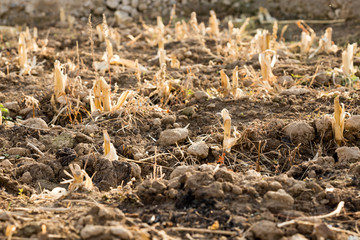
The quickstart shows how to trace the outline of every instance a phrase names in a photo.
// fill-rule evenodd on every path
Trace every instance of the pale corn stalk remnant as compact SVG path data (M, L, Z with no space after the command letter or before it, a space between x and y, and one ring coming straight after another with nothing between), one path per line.
M166 66L166 50L162 49L159 48L158 53L159 63L160 67L164 65L165 64Z
M353 58L357 50L357 43L353 43L355 44L348 44L347 49L343 51L342 56L342 64L341 68L343 72L344 75L349 78L349 77L355 73L355 70L353 64Z
M332 38L332 28L330 27L325 30L325 33L320 40L320 42L319 44L323 51L327 52L325 53L335 52L339 49L338 48L334 43L333 45Z
M180 22L176 22L175 27L175 37L177 41L180 41L184 39L186 34L186 30L184 29L184 25Z
M57 101L64 104L66 103L66 99L64 98L65 94L65 90L67 79L67 75L63 73L63 69L60 63L57 59L54 64L54 89L55 97Z
M86 189L84 190L90 191L94 190L94 186L92 182L92 176L91 179L84 169L81 169L79 165L77 164L70 164L69 166L71 173L71 174L65 170L64 171L65 174L71 178L72 179L65 180L61 182L61 184L65 184L70 183L68 189L70 191L75 191L81 188ZM84 176L85 178L85 183L84 180Z
M104 141L103 145L104 151L104 157L110 160L110 161L117 160L118 160L118 158L115 147L113 145L110 141L110 137L107 131L108 130L103 130Z
M170 64L171 68L175 68L176 69L180 68L180 62L181 61L177 60L176 55L172 54L171 57L171 62Z
M275 52L271 50L268 50L264 52L259 54L259 60L261 67L261 71L262 77L268 87L270 87L272 84L273 86L275 76L273 75L272 70L272 66L273 68L276 62L276 54Z
M60 22L66 22L66 17L65 12L63 7L60 8L60 14L59 12L60 18Z
M270 49L270 42L271 36L268 31L269 30L262 30L264 31L258 30L256 35L254 36L254 40L256 45L257 51L257 53L262 53L267 50Z
M221 112L221 113L223 120L224 135L223 146L223 150L227 152L229 152L231 151L231 147L235 145L238 139L236 138L231 138L231 119L229 113L227 109L223 109Z
M232 74L232 89L231 89L234 99L239 99L242 95L243 97L243 92L239 87L238 78L239 80L238 71L238 66L236 66L233 71Z
M104 41L103 26L104 25L100 24L96 26L96 28L98 36L100 42L103 42Z
M301 54L308 54L315 39L316 35L316 34L312 28L307 25L304 21L300 20L296 22L298 23L297 24L300 29L302 29L301 38L300 48L301 50Z
M2 125L2 111L0 109L0 125Z
M230 80L229 78L224 71L225 70L221 70L220 72L221 80L221 86L223 93L224 91L224 96L227 96L229 93L231 89Z
M26 74L30 74L31 67L30 66L28 63L27 56L27 51L25 38L24 33L20 33L19 38L18 46L19 64L21 69L21 73Z
M189 24L193 32L196 32L194 33L198 34L200 33L200 29L199 28L197 19L196 12L192 12L191 15L191 17L189 21Z
M345 122L345 117L347 113L346 114L343 102L340 106L339 100L339 96L337 96L334 100L334 115L332 121L332 128L334 136L335 141L340 147L341 142L345 141L344 140L343 134Z
M93 111L98 110L101 112L107 112L119 110L124 104L129 93L129 91L126 91L122 93L118 100L116 105L112 106L111 100L110 87L106 82L104 78L102 77L101 77L94 82L93 90L94 96L94 100L90 91L90 102L91 112L95 112Z
M211 10L210 13L209 24L209 28L208 32L210 36L216 37L218 36L220 31L219 30L219 23L214 10Z

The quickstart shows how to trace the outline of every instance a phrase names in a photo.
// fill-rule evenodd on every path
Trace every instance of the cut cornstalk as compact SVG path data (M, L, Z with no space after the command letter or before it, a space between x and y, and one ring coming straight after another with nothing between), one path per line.
M224 135L223 146L223 150L227 152L229 152L231 151L231 147L235 145L237 141L237 138L231 138L231 119L229 113L227 109L223 109L221 113L223 120Z
M65 88L67 80L67 75L63 73L63 70L59 61L57 59L54 64L54 90L55 96L57 101L61 103L65 103L66 102L64 98L63 100L63 96L65 95Z
M221 86L225 96L227 96L231 89L230 80L229 78L224 71L225 70L221 70L220 72L221 80Z
M118 158L115 147L113 145L110 141L110 137L107 131L108 130L103 130L104 141L103 145L104 151L104 157L110 160L110 161L117 160L118 160Z
M273 81L275 77L272 72L272 66L273 68L276 62L276 54L274 51L268 50L264 52L259 54L259 60L261 67L261 72L263 80L264 81L270 85L273 85ZM271 59L271 55L273 55L272 57Z
M345 117L346 115L344 105L339 103L339 96L337 96L334 100L334 115L332 121L332 127L335 141L340 147L341 142L344 141L343 133L344 129Z
M341 68L343 72L343 73L346 77L350 77L355 71L353 64L353 58L356 52L357 48L357 44L355 43L353 44L348 44L347 49L343 51L342 56L342 64Z

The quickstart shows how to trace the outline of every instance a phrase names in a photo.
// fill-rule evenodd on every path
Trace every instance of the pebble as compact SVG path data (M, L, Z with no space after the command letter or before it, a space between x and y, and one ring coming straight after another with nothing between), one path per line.
M294 86L289 89L283 90L284 91L280 92L280 95L293 95L297 96L298 95L303 95L311 92L310 91L309 89L308 89Z
M197 101L201 101L206 100L210 97L209 96L206 92L202 91L198 91L194 93L194 96Z
M125 22L127 22L132 20L128 13L124 11L120 10L117 10L114 14L116 22L116 23L120 25L121 24Z
M106 227L97 225L87 225L81 230L80 235L83 239L88 239L99 235L103 233L104 233Z
M18 103L19 102L15 102L16 101L12 102L7 102L3 104L4 108L6 108L11 111L16 113L20 111L20 107Z
M345 127L344 125L345 130L354 131L360 131L360 115L353 115L353 116L345 120Z
M116 9L117 5L118 7L119 1L117 0L106 0L106 4L108 8L109 7L111 9Z
M23 121L21 121L21 124L31 128L40 129L49 129L48 125L46 123L43 119L39 118L31 118Z
M15 148L11 148L8 150L8 154L10 155L14 155L25 156L31 153L29 149L24 148L20 147L13 147Z
M161 120L161 124L166 126L166 125L170 124L174 124L176 120L176 116L174 115L168 115L170 116L166 116L162 119Z
M298 143L307 144L315 138L315 131L313 127L311 127L308 123L301 121L297 121L299 122L294 122L287 125L284 129L285 134L289 137L293 143L298 144Z
M128 239L132 239L133 237L132 233L130 231L123 227L119 225L118 226L114 226L110 228L110 230L111 234L124 240Z
M158 142L160 145L164 146L173 145L179 142L181 142L185 140L188 136L189 134L189 130L186 128L177 128L173 129L168 129L164 131L161 132L160 135Z
M19 180L20 182L29 184L30 183L31 183L33 179L30 173L31 172L26 171L21 177Z
M203 159L207 157L208 156L209 148L207 144L203 141L198 142L194 143L187 149L187 151L188 153L195 156L200 158Z
M7 168L12 166L12 164L7 158L5 161L4 159L1 163L0 161L0 166L4 168Z
M282 230L278 228L277 227L275 223L267 220L262 220L258 222L257 222L250 227L245 233L245 238L248 239L270 240L276 240L281 239L284 234Z
M360 151L358 147L348 147L344 146L344 147L337 148L335 152L336 152L338 157L340 163L341 162L354 163L360 161Z
M294 200L292 196L291 196L282 189L277 190L279 191L268 191L264 196L264 204L270 211L275 212L279 212L282 210L288 209L292 209L292 208L294 204Z

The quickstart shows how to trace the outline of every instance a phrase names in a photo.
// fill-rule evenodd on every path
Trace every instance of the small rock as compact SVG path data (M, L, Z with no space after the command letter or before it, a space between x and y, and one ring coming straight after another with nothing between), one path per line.
M280 95L301 95L309 93L310 91L309 89L297 87L295 86L289 89L283 90L284 91L280 92Z
M338 157L340 163L341 162L354 163L360 161L360 151L358 147L348 147L344 146L344 147L337 148L335 152L336 152Z
M114 13L115 19L117 24L122 24L126 22L128 22L132 20L128 13L124 11L118 10Z
M124 240L131 239L133 238L133 236L131 232L125 228L121 226L114 226L110 228L110 230L111 234Z
M21 121L21 124L31 128L40 129L49 129L48 125L46 123L43 119L39 118L31 118L23 121Z
M287 125L284 129L286 135L290 138L293 143L298 144L300 143L307 144L315 138L315 131L308 123L300 121L296 122L294 122Z
M332 139L332 121L330 117L326 115L319 119L315 119L314 123L318 133L319 133L321 138L325 140L329 140ZM346 122L345 125L346 127Z
M315 82L320 85L329 85L329 83L331 79L331 75L329 75L324 71L320 71L322 72L317 73L315 77Z
M184 115L190 117L194 115L195 113L195 107L193 106L189 106L191 107L187 107L182 110L181 111L181 115Z
M19 112L20 111L20 107L17 101L16 103L15 101L13 102L7 102L3 104L4 108L6 108L11 111L15 113Z
M280 85L285 87L288 88L294 85L294 81L292 77L290 76L279 76L277 79L278 84L280 84Z
M19 180L20 182L28 184L32 182L33 179L30 173L31 172L26 171Z
M80 132L76 132L75 136L75 140L79 143L92 143L94 142L93 138L90 137Z
M137 8L139 3L139 0L131 0L131 5L133 8Z
M194 93L194 96L197 101L203 101L208 99L209 97L209 96L206 92L202 91L198 91Z
M296 234L290 237L289 240L308 240L308 238L307 238L301 234L297 233L299 234Z
M83 239L89 239L89 238L97 236L101 234L105 231L105 227L104 226L94 225L87 225L81 230L80 234Z
M203 159L207 157L208 156L209 148L207 144L203 141L198 142L194 143L187 149L187 151L188 153L195 156L200 158Z
M287 193L282 189L277 190L279 191L268 191L264 196L264 204L270 211L275 212L280 212L281 210L288 209L292 209L294 203L294 199Z
M4 159L1 163L0 161L0 166L4 168L8 168L12 167L12 163L7 159L5 161Z
M282 230L278 228L277 227L275 223L267 220L262 220L252 225L245 233L245 238L248 239L269 240L276 240L281 239L284 234Z
M89 135L95 134L95 133L99 131L99 130L98 126L94 125L85 125L83 128L84 134Z
M20 147L14 147L16 148L11 148L8 150L8 154L10 155L14 155L25 156L31 153L29 149L24 148Z
M354 131L360 131L360 115L355 115L345 120L345 127L344 125L345 130Z
M176 143L184 141L188 136L189 134L189 130L186 128L176 128L174 129L169 129L161 132L160 135L159 139L158 141L160 145L166 146L176 144Z
M162 193L167 187L165 186L167 185L162 182L157 180L151 183L153 184L151 185L152 187L153 188L157 190L157 192Z
M106 4L108 8L109 6L109 8L114 10L115 9L116 9L119 3L119 1L117 0L106 0Z
M156 126L160 126L161 124L161 119L159 118L154 118L153 121L153 125Z
M170 124L174 124L176 120L176 116L174 115L171 115L167 116L162 119L161 120L161 124L166 126L166 125Z
M233 182L233 177L232 173L225 168L221 168L219 169L218 169L214 175L215 179L220 179L220 178L227 182Z

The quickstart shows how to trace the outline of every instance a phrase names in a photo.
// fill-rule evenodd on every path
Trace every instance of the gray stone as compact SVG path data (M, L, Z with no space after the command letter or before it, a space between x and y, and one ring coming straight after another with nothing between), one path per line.
M21 124L31 128L40 129L49 129L48 125L46 123L43 119L39 118L31 118L23 121L21 121Z
M98 236L101 234L103 234L106 228L107 227L96 225L87 225L81 230L80 235L83 239L87 239Z
M137 8L139 3L139 1L137 0L131 0L131 5L133 8Z
M202 91L198 91L194 93L194 96L197 101L201 101L206 100L210 97L209 96L206 92Z
M294 201L293 197L292 197L282 189L277 190L279 191L268 191L264 196L264 197L263 201L265 206L271 211L276 213L286 209L292 209L293 205L294 205Z
M131 239L133 238L133 236L131 232L122 226L118 225L119 226L114 226L110 228L110 230L111 234L124 240Z
M4 107L11 111L16 113L20 111L20 107L17 101L16 103L15 101L13 102L7 102L3 104Z
M164 146L173 145L180 142L184 141L188 136L189 134L189 130L186 128L177 128L173 129L169 129L161 132L160 135L158 142L159 144Z
M344 146L344 147L337 148L336 151L339 161L339 162L354 163L360 161L360 151L358 147L348 147Z
M360 115L355 115L351 117L350 118L345 120L345 127L344 125L345 130L354 131L360 131Z
M276 240L281 239L281 238L284 234L282 230L278 228L277 227L275 223L267 220L262 220L258 222L257 222L250 227L245 233L245 238L248 239L269 240Z
M9 168L13 165L12 164L7 158L5 161L4 159L1 163L0 161L0 166L4 168Z
M294 86L289 89L283 90L284 91L280 92L280 95L303 95L311 92L310 91L309 89L308 89Z
M15 148L11 148L8 150L8 154L10 155L14 155L25 156L31 153L29 149L24 148L20 147L13 147Z
M311 127L308 123L301 121L297 121L299 122L294 122L287 125L284 129L285 134L289 137L293 143L298 144L300 143L307 144L315 138L315 131L313 127Z
M126 12L121 10L117 10L114 14L115 18L117 24L124 24L122 23L128 22L132 20L130 16L129 17L129 13Z
M187 149L187 151L188 153L195 156L200 158L203 159L207 157L208 156L209 148L207 144L203 141L198 142L194 143Z
M119 1L117 0L106 0L106 4L108 8L109 7L111 9L116 9L119 3Z

